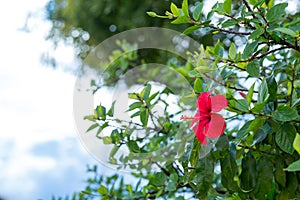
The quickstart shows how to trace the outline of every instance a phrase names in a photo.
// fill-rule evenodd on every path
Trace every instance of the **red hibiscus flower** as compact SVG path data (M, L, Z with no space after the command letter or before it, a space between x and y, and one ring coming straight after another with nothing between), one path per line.
M182 116L182 120L192 120L191 126L196 135L196 137L200 143L204 146L207 142L206 138L216 138L220 136L224 131L226 126L224 118L220 115L216 113L220 111L228 105L228 103L224 95L220 95L210 96L212 92L204 92L198 97L197 104L198 110L194 117L190 117Z

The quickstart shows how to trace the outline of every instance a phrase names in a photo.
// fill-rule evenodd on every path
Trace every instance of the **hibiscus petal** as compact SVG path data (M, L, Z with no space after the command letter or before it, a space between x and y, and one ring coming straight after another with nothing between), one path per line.
M213 113L211 115L211 121L210 121L208 130L206 134L207 137L210 138L216 138L218 137L224 132L225 128L225 122L224 118L221 115Z
M207 120L199 121L199 123L192 128L194 130L197 140L203 144L203 145L206 144L205 135L207 131L207 129L206 128L209 123L209 122L208 118Z
M211 100L210 96L211 92L204 92L198 97L197 104L198 108L200 112L205 114L210 112L211 110Z
M225 96L221 95L214 95L216 96L212 96L211 99L211 111L214 112L218 112L222 110L223 108L227 107L228 103L227 98L226 100Z

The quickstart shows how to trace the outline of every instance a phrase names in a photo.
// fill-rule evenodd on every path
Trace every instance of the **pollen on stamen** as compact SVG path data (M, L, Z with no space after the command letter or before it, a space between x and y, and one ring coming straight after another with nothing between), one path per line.
M184 120L185 121L189 120L193 120L196 118L187 116L184 115L181 115L180 120Z

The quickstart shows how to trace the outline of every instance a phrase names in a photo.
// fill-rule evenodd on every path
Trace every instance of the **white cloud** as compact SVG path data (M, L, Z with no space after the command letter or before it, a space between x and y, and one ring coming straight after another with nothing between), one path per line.
M0 119L1 123L0 134L0 178L1 186L0 195L6 195L8 199L36 199L42 196L46 199L50 199L52 194L58 194L62 195L78 189L84 178L86 163L94 161L84 149L79 141L73 121L73 91L76 77L63 71L41 66L40 59L41 53L50 49L51 43L43 38L49 29L49 24L41 19L43 13L39 10L46 4L47 0L33 0L27 1L15 0L2 3L0 7L0 17L2 26L6 28L0 32L1 55L0 74ZM60 55L60 59L66 65L73 65L72 48L61 46L60 50L53 55ZM19 30L24 26L28 12L32 12L35 17L29 19L28 25L32 32L26 32ZM43 146L53 141L53 146L47 149ZM49 154L35 154L41 150L49 152ZM51 155L56 150L57 154Z

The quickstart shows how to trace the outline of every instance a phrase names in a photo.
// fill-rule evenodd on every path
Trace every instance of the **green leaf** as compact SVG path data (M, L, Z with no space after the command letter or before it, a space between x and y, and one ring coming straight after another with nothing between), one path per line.
M259 160L257 166L257 180L256 187L254 192L256 195L255 197L258 199L264 199L265 195L272 189L273 182L272 184L273 176L273 164L270 159L266 156L264 154Z
M285 169L284 170L292 172L295 171L300 171L300 160L298 160L296 161L291 164Z
M268 101L274 101L276 99L277 91L277 83L274 77L275 76L270 76L266 78L267 85L268 89L269 96Z
M255 83L253 83L253 84L249 90L247 94L246 99L249 106L252 100L254 91Z
M159 186L164 185L167 180L167 176L162 172L157 172L157 174L156 172L152 178L152 183L157 186Z
M175 182L169 182L167 185L166 189L168 192L172 192L176 191L177 187L177 183Z
M179 10L176 5L172 2L170 6L171 11L173 15L178 16L180 15Z
M229 50L229 58L233 60L236 58L237 51L236 47L234 43L231 43Z
M288 5L288 3L281 3L279 4L278 4L274 6L268 11L266 15L266 19L270 22L272 22L278 19L284 15L286 14L285 11L285 9Z
M141 102L135 102L130 105L128 110L126 111L131 111L137 108L139 108L143 105L142 104Z
M95 123L93 124L88 128L86 132L88 132L94 129L100 125L97 123Z
M199 2L201 3L198 3L194 10L193 15L193 19L196 21L200 20L200 19L202 12L203 6L203 2Z
M213 183L214 173L214 156L210 153L201 159L200 158L196 167L197 171L195 169L195 175L191 181L195 183L198 191L196 198L202 199L206 199L207 195L208 192L211 187L212 181Z
M147 109L145 109L141 111L140 114L140 120L143 126L146 127L148 123L148 120L149 114Z
M283 169L285 164L284 161L285 160L281 157L276 157L275 160L274 165L275 165L274 169L275 168L274 176L276 181L283 187L286 187L286 174Z
M128 96L129 99L138 100L139 100L139 94L137 93L129 93Z
M173 182L177 182L178 180L178 174L176 173L172 173L170 176L170 180Z
M104 195L108 194L108 190L104 185L100 185L100 186L97 191L102 195Z
M256 131L254 136L252 145L254 145L261 142L266 138L268 134L272 133L273 131L269 125L267 124L269 123L266 123Z
M260 68L258 64L254 62L251 62L247 65L246 70L250 76L255 77L259 77L260 75Z
M236 151L234 146L231 146L230 151L227 151L225 156L224 157L220 159L221 171L221 179L222 185L226 188L231 191L236 191L238 187L237 183L234 179L237 173L237 166L235 158Z
M273 29L275 30L285 34L289 35L293 37L296 37L296 32L295 32L292 30L288 28L275 28L277 29Z
M182 6L182 10L184 14L185 17L189 17L189 11L188 4L188 0L183 0Z
M227 20L221 24L222 28L230 27L231 26L237 25L239 23L235 20L233 19L229 19Z
M294 120L298 118L298 114L297 110L286 105L279 105L276 110L276 111L272 113L272 117L277 120L280 121L289 121Z
M102 120L105 120L106 118L106 108L104 106L100 105L96 107L96 110L98 117L102 118Z
M251 33L248 39L255 39L264 33L264 29L263 28L259 28L257 29Z
M224 10L227 14L231 14L231 12L232 0L225 0L223 4L223 8Z
M189 23L189 18L185 16L181 16L171 22L173 24L178 24Z
M251 56L252 56L252 55L257 49L258 45L258 41L255 41L251 43L248 43L245 47L242 57L245 59L246 59Z
M298 153L300 156L300 134L297 133L293 143L293 146L294 148Z
M262 103L268 100L269 96L268 88L266 80L264 79L259 87L258 96L258 103Z
M248 133L248 128L249 130L250 124L255 120L249 120L251 121L247 121L242 127L243 128L240 128L236 135L237 140L238 139L242 139L241 138Z
M198 163L200 150L201 149L201 145L197 139L195 137L193 144L192 150L190 154L189 160L192 167L196 167L197 163Z
M155 92L157 93L152 94L149 98L147 102L150 103L159 93L160 92Z
M141 152L140 148L137 143L137 142L133 140L129 140L126 144L130 151L136 153L140 153Z
M296 132L297 132L294 126L288 123L284 123L286 124L281 125L279 129L277 131L275 135L275 140L278 146L285 152L291 154L293 154L294 150L293 145L294 138L295 140Z
M256 184L257 175L256 174L256 163L255 159L252 154L251 151L249 151L242 160L242 171L239 178L240 178L240 188L245 192L249 192L253 190L255 188Z
M110 125L108 124L110 123L106 122L100 126L99 127L97 131L97 132L96 136L100 138L102 137L99 137L99 135L103 130L104 129Z
M108 116L113 117L114 113L114 109L115 103L117 101L114 101L111 106L111 107L107 113Z
M196 80L194 82L194 91L199 93L202 92L202 86L203 82L201 78L196 78Z
M187 35L192 33L202 27L200 26L202 25L193 25L195 26L191 26L184 30L183 34L186 34Z
M142 95L142 97L146 102L148 100L151 90L151 85L149 84L148 83L142 91L140 95L141 97Z
M102 138L103 143L106 144L112 144L112 138L110 136L106 136Z

